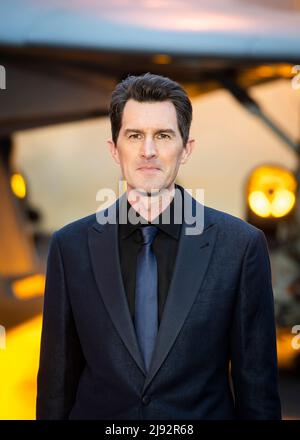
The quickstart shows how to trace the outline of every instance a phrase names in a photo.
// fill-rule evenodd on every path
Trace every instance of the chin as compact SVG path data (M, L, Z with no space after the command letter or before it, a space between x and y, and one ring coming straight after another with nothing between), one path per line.
M163 182L160 182L154 179L152 180L148 180L138 179L138 180L134 182L130 182L128 186L133 189L135 190L139 190L145 192L151 192L151 190L159 190L164 187L164 186Z
M162 183L152 182L154 183L149 182L147 183L141 184L138 186L136 188L142 191L149 193L150 196L151 191L152 191L154 195L154 193L161 190L164 186Z

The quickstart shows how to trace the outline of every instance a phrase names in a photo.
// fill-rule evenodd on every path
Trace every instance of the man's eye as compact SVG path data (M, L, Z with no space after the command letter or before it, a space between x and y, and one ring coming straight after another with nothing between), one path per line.
M142 136L138 133L133 133L135 134L132 134L128 137L131 138L138 139L138 136Z
M159 137L163 139L170 139L171 138L170 135L169 135L165 133L161 133L157 135L159 136Z

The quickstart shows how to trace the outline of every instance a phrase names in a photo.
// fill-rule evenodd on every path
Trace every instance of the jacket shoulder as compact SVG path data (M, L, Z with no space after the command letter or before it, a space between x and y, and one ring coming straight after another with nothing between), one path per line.
M62 239L71 238L72 236L85 234L89 228L96 220L96 213L91 214L68 223L55 231L54 234L58 237Z
M232 240L245 239L247 240L251 238L260 234L264 234L262 230L242 219L234 215L228 213L209 206L204 206L204 215L208 217L210 223L214 223L218 224L220 230L223 234L231 236Z
M187 192L185 190L183 187L180 187L184 197L185 196L192 199L192 211L194 216L197 216L197 207L201 206L200 212L202 210L204 217L204 230L217 223L220 234L224 236L231 236L231 241L236 243L240 238L248 240L253 237L263 233L263 231L251 224L241 218L223 211L207 205L199 201Z

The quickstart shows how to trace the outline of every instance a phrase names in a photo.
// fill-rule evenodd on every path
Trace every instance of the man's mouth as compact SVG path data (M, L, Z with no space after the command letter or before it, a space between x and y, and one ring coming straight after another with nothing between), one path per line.
M139 171L146 172L153 172L161 170L157 167L153 167L145 166L147 167L142 167L138 168Z

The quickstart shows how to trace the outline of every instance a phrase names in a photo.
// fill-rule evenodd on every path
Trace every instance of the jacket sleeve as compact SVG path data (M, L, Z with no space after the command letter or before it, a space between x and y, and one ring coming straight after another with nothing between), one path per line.
M271 269L267 243L264 233L257 228L253 233L247 246L242 265L238 295L233 319L231 337L231 372L235 402L236 415L238 419L281 419L281 406L278 388L278 379L276 333L274 310L274 303L271 274Z
M74 402L79 378L84 365L84 359L76 330L68 295L64 272L63 261L58 239L57 232L54 232L50 242L47 263L44 299L39 368L37 378L36 419L66 419Z

